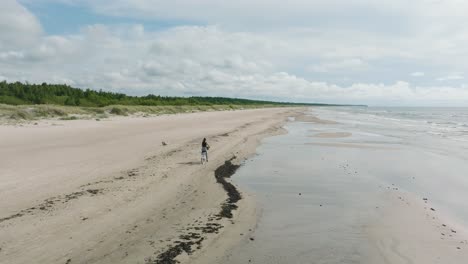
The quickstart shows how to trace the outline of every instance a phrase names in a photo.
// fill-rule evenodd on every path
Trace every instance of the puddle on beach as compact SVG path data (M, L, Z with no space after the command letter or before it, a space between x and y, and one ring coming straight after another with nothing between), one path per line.
M455 211L461 208L441 195L437 195L437 184L440 180L441 168L452 167L448 171L452 176L457 168L468 169L461 161L450 158L444 159L425 149L405 144L406 137L400 135L391 135L340 123L321 124L304 122L291 122L287 124L288 134L265 139L257 151L258 155L245 163L233 178L234 182L240 185L241 190L254 194L258 202L259 213L257 227L250 236L254 239L237 246L224 259L222 263L365 263L372 246L366 233L365 228L379 217L379 206L383 205L383 189L394 185L418 195L430 196L448 211L451 207ZM311 131L327 133L334 135L348 135L345 137L310 137ZM446 179L454 185L455 177ZM370 147L342 147L351 146L372 146ZM445 162L443 167L437 162ZM432 165L424 165L432 161ZM427 180L421 181L424 176Z

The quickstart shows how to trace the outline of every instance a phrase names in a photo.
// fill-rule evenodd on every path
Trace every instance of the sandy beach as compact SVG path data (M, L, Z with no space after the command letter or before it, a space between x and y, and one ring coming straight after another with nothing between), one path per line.
M239 240L239 233L247 233L255 224L255 203L246 194L229 210L234 214L231 218L220 213L222 205L230 206L227 194L215 177L215 170L221 168L221 176L230 176L242 160L254 153L259 140L263 137L282 132L281 127L288 117L296 115L299 109L269 109L232 111L170 115L147 118L117 118L105 121L84 120L70 121L43 121L36 125L15 126L0 126L0 263L173 263L177 261L192 263L196 260L200 263L216 262L226 249ZM200 165L200 145L203 137L207 138L210 145L209 163Z
M264 109L168 115L155 117L119 117L104 121L84 120L69 121L45 120L20 126L0 126L0 257L0 263L241 263L463 263L468 257L468 234L464 225L441 210L433 201L405 189L405 183L386 160L409 154L389 138L374 138L335 120L328 119L302 108ZM205 136L211 146L208 164L200 165L200 143ZM254 157L237 171L244 161L258 151L259 142L266 137L258 158ZM403 171L416 168L409 163L400 166ZM378 175L396 174L384 182ZM406 181L413 182L415 178L404 175ZM293 116L297 122L286 122ZM245 188L251 182L254 189ZM227 179L235 173L236 178Z
M468 0L372 1L319 1L115 0L0 0L0 264L468 264L468 59Z

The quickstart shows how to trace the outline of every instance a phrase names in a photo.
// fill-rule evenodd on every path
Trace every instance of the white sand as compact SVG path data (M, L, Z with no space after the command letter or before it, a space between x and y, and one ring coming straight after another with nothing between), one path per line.
M45 122L24 127L0 126L0 220L0 263L144 263L146 258L153 258L173 244L192 225L202 225L219 212L220 206L227 198L226 193L215 180L213 170L235 155L237 163L254 152L261 137L280 132L281 125L288 117L297 114L300 108L288 109L284 108L171 115L149 118L118 118L101 122L86 120L54 122L58 125ZM237 242L239 232L247 232L255 223L255 206L250 198L244 194L231 224L229 220L211 221L224 225L219 234L208 234L201 247L190 256L182 254L178 259L188 263L197 258L200 263L215 262L228 246ZM203 166L199 164L201 140L205 136L210 144L209 163Z

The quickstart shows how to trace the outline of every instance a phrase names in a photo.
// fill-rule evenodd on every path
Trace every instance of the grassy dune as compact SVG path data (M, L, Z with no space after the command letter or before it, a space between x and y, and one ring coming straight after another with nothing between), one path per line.
M167 114L188 113L192 112L211 111L234 110L273 107L278 107L278 105L192 105L170 106L132 106L112 105L104 107L84 107L70 106L48 105L12 105L0 104L0 123L13 123L33 121L44 119L71 120L84 119L104 119L113 116L153 116Z

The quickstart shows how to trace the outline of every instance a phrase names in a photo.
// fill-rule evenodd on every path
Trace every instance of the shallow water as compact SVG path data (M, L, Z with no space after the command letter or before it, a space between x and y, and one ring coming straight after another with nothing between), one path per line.
M313 111L325 118L332 118L341 122L337 129L343 129L351 132L378 135L378 137L390 137L400 150L394 155L388 154L376 159L377 165L369 168L376 177L388 183L395 183L405 190L430 199L434 203L446 214L455 218L468 227L468 174L468 108L371 108L329 109L321 108ZM369 137L366 141L372 141Z
M258 226L253 235L255 240L240 248L225 262L230 263L246 263L250 260L254 263L344 263L360 263L368 245L362 229L375 213L375 202L380 194L377 188L379 184L365 172L360 172L348 161L362 149L358 148L342 149L338 152L322 147L308 145L304 143L321 140L312 140L308 137L313 125L305 123L293 123L288 126L289 134L267 139L258 150L258 156L244 165L234 177L236 182L242 185L241 189L246 189L256 194L259 200L261 211Z
M384 203L382 195L387 188L399 188L430 199L442 212L457 218L464 224L468 224L468 213L465 209L468 201L468 165L460 138L446 137L429 133L419 126L415 129L410 128L415 119L413 114L408 122L396 121L364 110L326 109L313 109L322 118L338 121L340 124L320 124L300 122L292 122L287 125L288 134L266 139L259 148L255 157L247 162L232 178L242 189L254 194L258 198L260 211L258 225L251 236L255 239L235 248L222 263L290 263L364 263L370 248L364 228L379 216L378 207ZM312 137L318 133L353 133L348 137Z

